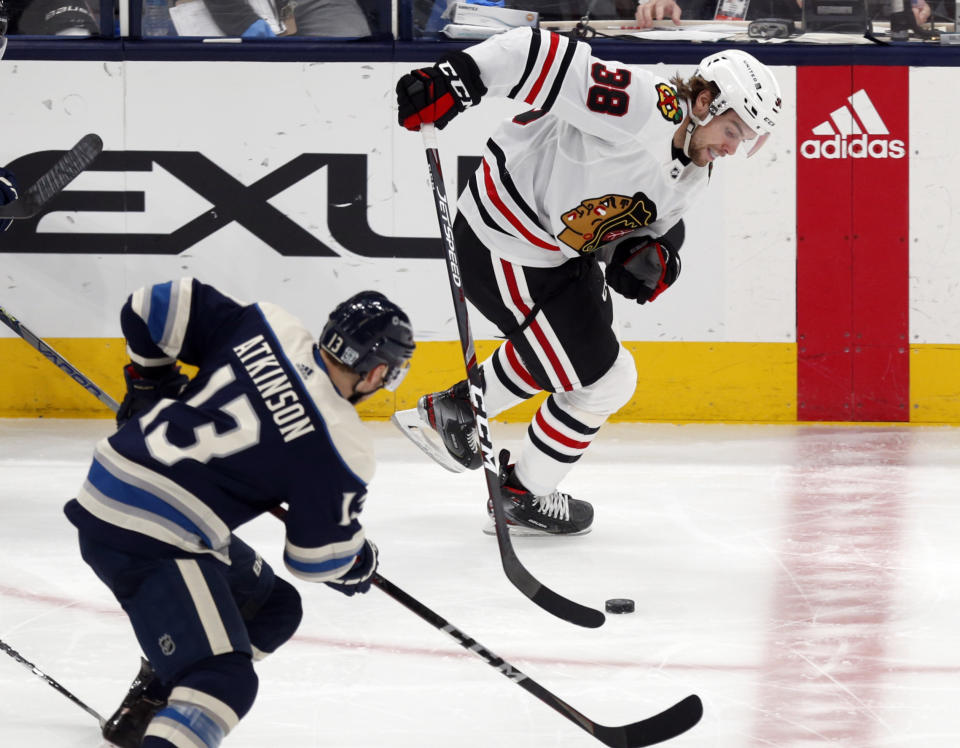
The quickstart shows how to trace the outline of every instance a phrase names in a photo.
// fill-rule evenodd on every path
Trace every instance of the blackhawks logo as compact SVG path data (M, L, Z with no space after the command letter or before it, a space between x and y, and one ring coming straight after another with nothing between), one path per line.
M562 218L565 228L556 236L560 241L577 251L586 254L594 252L601 245L634 231L655 221L657 214L656 205L642 191L630 196L611 194L585 200L564 214Z
M678 123L682 120L683 116L675 89L664 83L659 83L655 86L658 96L658 108L662 116L669 121L674 123Z

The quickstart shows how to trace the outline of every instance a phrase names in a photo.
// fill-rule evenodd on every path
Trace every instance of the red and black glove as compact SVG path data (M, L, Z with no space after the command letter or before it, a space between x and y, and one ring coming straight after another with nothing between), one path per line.
M681 266L678 252L662 239L639 238L626 240L616 247L606 270L605 276L608 286L626 298L636 300L640 305L654 300L664 291L674 283L680 274Z
M402 76L396 86L399 125L416 132L422 124L434 124L439 129L443 129L450 120L465 109L478 103L487 90L482 81L477 63L468 54L458 51L444 56L438 63L431 67L418 69Z

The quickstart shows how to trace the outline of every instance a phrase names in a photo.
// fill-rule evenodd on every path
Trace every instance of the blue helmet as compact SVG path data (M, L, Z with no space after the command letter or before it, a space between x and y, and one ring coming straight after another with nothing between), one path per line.
M326 353L358 374L365 376L378 365L386 364L388 368L382 386L389 391L395 390L406 375L415 346L412 327L408 317L401 309L379 292L367 290L359 292L340 304L332 311L320 337L320 346Z

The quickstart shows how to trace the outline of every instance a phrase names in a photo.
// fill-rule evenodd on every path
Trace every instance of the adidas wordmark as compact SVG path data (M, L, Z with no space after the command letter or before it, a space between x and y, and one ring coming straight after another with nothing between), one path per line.
M803 157L810 159L881 158L903 158L906 154L904 140L889 137L889 130L864 89L860 89L848 98L849 106L842 106L831 113L829 118L812 129L812 134L818 137L801 142L800 152Z

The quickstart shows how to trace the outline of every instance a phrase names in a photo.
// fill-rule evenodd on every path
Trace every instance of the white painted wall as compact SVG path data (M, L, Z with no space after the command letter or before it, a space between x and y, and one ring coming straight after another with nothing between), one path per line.
M34 151L68 147L87 131L101 134L107 150L197 150L247 186L303 152L369 153L369 225L385 236L438 236L420 138L397 127L393 92L397 76L414 66L408 63L96 62L0 62L0 85L5 101L0 117L8 161ZM440 260L378 260L350 255L340 258L284 258L234 222L178 256L38 255L0 253L0 303L43 337L119 336L117 313L128 292L145 283L192 273L242 298L277 301L318 327L333 303L363 287L383 289L411 314L419 340L457 339L444 266ZM776 68L784 92L785 117L778 133L752 160L738 155L717 166L703 202L688 218L682 278L652 306L617 302L626 340L789 342L795 337L795 69ZM40 232L167 232L211 207L200 195L155 165L153 172L119 174L88 172L74 181L73 189L147 191L146 214L56 213L43 219ZM452 195L456 155L476 155L496 122L522 109L515 101L487 100L439 134ZM326 175L324 169L276 196L270 202L324 242L337 247L326 225ZM913 280L917 291L941 293L951 281L941 239L937 279ZM922 195L942 195L932 162L915 163ZM477 314L472 321L476 338L493 338L494 330ZM914 77L943 92L946 82L925 73ZM930 123L915 122L933 138L946 139ZM670 67L661 72L690 74L692 66Z

